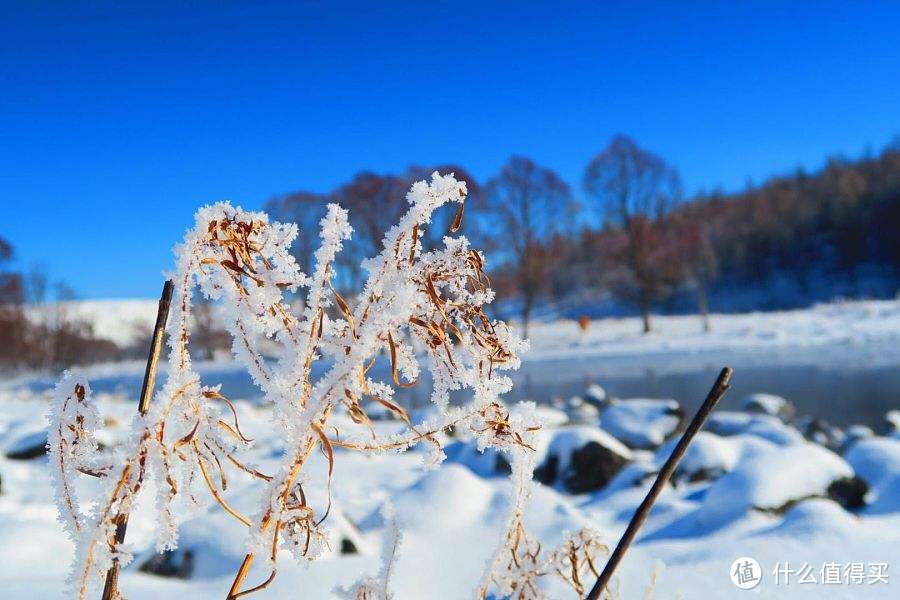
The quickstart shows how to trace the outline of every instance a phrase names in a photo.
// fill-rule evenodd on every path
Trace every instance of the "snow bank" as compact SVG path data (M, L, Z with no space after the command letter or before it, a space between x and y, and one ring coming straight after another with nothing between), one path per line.
M713 484L707 493L703 506L710 510L717 510L723 507L742 510L753 508L764 510L780 510L790 503L808 497L825 495L829 485L837 479L854 476L853 469L838 455L813 443L806 442L796 445L781 447L750 446L746 448L734 469Z
M650 449L660 446L667 438L675 433L682 421L682 415L678 403L674 400L666 400L635 398L612 403L601 412L600 426L631 448Z
M870 485L870 504L865 511L874 514L900 511L900 440L888 438L872 438L862 440L853 445L845 456L846 461L852 466L858 476Z
M711 534L739 520L752 510L778 514L788 510L797 502L814 497L825 497L831 484L838 480L853 477L853 470L841 457L815 444L807 442L788 446L780 446L747 436L737 462L733 469L712 483L706 491L698 508L650 534L646 539L690 538Z
M764 393L757 393L748 395L741 401L741 409L749 413L766 414L779 417L783 419L790 419L794 414L794 407L789 401L782 397L777 395Z
M721 411L711 414L705 427L711 432L721 436L731 436L746 433L779 445L786 445L802 443L806 440L801 433L793 427L784 423L779 419L770 415L749 414L740 412Z
M713 479L731 470L737 461L741 450L739 440L723 438L706 431L700 431L691 443L676 470L673 477L674 481L693 481ZM678 439L673 438L661 446L654 457L657 470L667 460L677 444Z

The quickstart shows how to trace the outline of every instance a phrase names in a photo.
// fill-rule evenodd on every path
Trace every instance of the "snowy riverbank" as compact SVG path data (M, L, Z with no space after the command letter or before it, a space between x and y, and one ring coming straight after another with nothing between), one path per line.
M779 411L778 403L762 398L754 413L720 411L691 448L674 481L664 492L622 568L619 583L622 598L642 598L654 570L659 571L655 598L741 598L743 593L729 579L730 563L740 555L756 558L763 570L756 598L895 598L896 576L888 569L888 584L874 579L883 562L896 569L900 558L900 433L884 430L879 438L866 431L831 448L809 441L795 428L761 411ZM396 598L468 598L500 531L509 487L501 460L479 454L468 440L446 439L447 460L437 471L423 471L420 452L368 457L337 449L333 494L331 553L306 568L281 558L278 578L262 598L330 598L334 587L350 585L361 572L377 572L384 525L378 511L387 500L394 503L405 531L393 582ZM606 401L592 390L594 405L542 410L549 423L539 437L537 484L526 521L545 546L558 544L564 532L588 526L600 531L606 544L614 545L669 451L678 426L679 412L671 402ZM56 520L46 459L23 451L41 443L46 406L41 395L4 391L0 400L0 477L0 570L7 598L60 598L72 547ZM163 594L197 598L222 598L243 555L244 530L214 505L185 523L178 552L165 562L153 561L153 522L147 497L131 520L127 537L137 561L123 573L122 585L129 598L156 598ZM277 464L281 443L267 432L268 410L240 401L236 404L246 433L257 440L249 459L263 471ZM101 396L101 407L107 418L101 438L109 448L121 441L134 407L120 398ZM240 511L256 511L253 482L234 472L225 498ZM817 583L775 582L773 569L786 563L794 570L809 565ZM544 581L551 598L573 598L572 592L548 576ZM838 584L822 583L823 574L834 562L847 570ZM315 477L323 476L327 461L318 456L310 466ZM381 433L398 427L393 421L375 423ZM177 573L186 579L141 571ZM850 576L863 568L862 583ZM251 579L264 578L261 568Z

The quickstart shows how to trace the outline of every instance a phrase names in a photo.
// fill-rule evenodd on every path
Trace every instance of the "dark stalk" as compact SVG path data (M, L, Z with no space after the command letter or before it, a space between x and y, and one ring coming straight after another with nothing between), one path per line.
M159 359L164 339L165 329L174 287L172 280L167 280L164 285L160 300L146 367L138 409L140 414L144 415L148 412L155 385ZM101 600L114 600L121 597L118 591L118 581L120 570L120 565L118 559L114 559L111 567L107 572ZM127 528L128 518L127 512L116 516L116 528L115 543L117 547L124 543Z
M730 387L730 382L733 371L730 367L724 367L720 373L709 393L658 474L656 479L645 498L637 509L626 530L594 585L585 600L599 600L601 594L607 587L615 571L651 510L654 503L670 479L687 448L714 408Z

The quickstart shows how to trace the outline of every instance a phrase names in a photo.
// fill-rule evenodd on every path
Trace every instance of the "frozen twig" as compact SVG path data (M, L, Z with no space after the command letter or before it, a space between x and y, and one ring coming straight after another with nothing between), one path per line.
M719 401L729 389L733 370L728 366L721 371L712 388L670 455L658 473L657 477L646 496L637 509L626 530L594 585L585 600L598 600L610 581L616 569L642 525L648 516L653 505L671 477L689 445Z
M533 433L538 427L532 407L510 412L499 398L513 386L505 371L518 368L520 352L528 346L501 321L489 319L483 309L495 297L484 272L484 258L463 236L446 236L440 248L422 248L422 232L431 225L433 212L445 204L458 204L450 234L458 229L467 187L451 175L433 174L430 182L416 182L407 196L408 212L385 234L380 252L362 264L369 275L361 294L347 301L333 286L336 257L352 233L346 210L331 204L320 224L321 243L312 275L303 274L289 250L298 233L295 225L272 222L263 214L220 203L198 209L195 224L175 250L176 267L166 294L171 294L173 309L168 324L169 365L167 382L149 405L165 317L159 318L139 412L125 441L100 465L94 434L101 422L87 382L68 373L57 388L51 413L51 460L61 519L76 544L70 580L76 598L83 600L108 571L106 598L118 596L116 581L119 567L131 559L122 545L127 517L142 491L150 487L156 490L157 551L177 548L178 526L188 511L211 499L249 530L245 557L228 594L232 600L265 588L274 580L279 549L286 546L298 561L313 561L328 549L327 521L337 445L366 453L402 452L422 442L432 446L426 464L434 466L444 459L439 440L448 426L471 433L480 449L493 448L509 453L514 468L515 500L498 556L529 545L518 545L533 467ZM193 295L198 288L206 298L221 301L225 326L232 338L232 353L273 406L273 426L286 447L281 464L265 475L237 454L253 442L242 433L236 409L217 387L204 386L192 366L189 344ZM434 383L431 397L438 414L415 425L394 398L396 390L419 382L421 355ZM253 478L262 489L258 513L245 516L230 506L224 492L228 464ZM363 406L366 399L386 407L406 424L406 431L379 437ZM100 479L102 487L89 512L82 511L72 482L80 472ZM483 587L515 585L503 560L494 560ZM270 573L259 585L243 586L256 556ZM283 294L307 289L304 313L295 315ZM318 456L318 449L328 462L327 477L316 478L304 467ZM368 374L378 359L390 361L390 380L380 382ZM323 507L310 503L304 486L329 492ZM450 392L465 389L472 391L464 406L450 406ZM263 341L278 348L273 360L263 355ZM312 363L321 360L330 366L314 378ZM353 423L330 419L342 410ZM379 594L389 596L385 582ZM388 581L392 561L382 579Z
M172 280L166 280L159 302L157 318L154 328L138 407L139 415L146 415L149 409L150 400L154 390L159 359L163 343L166 325L174 287ZM118 595L118 580L120 568L119 558L113 558L113 562L106 575L105 583L101 598L105 600L114 600ZM115 534L116 544L120 545L124 543L128 521L128 513L122 513L116 517L116 529Z

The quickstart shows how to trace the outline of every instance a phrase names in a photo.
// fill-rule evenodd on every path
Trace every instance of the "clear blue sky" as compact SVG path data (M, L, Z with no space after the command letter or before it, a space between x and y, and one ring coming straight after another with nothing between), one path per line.
M68 280L82 297L156 296L162 270L171 266L170 248L183 234L197 205L225 198L256 209L273 195L299 189L326 191L363 169L398 173L410 164L459 163L484 180L512 153L524 153L555 169L577 187L583 165L616 132L628 133L678 166L689 191L720 186L730 190L803 165L815 169L830 154L856 155L880 148L900 132L900 4L860 2L650 2L438 3L114 2L0 2L0 234L15 244L19 267L42 263L54 278Z

